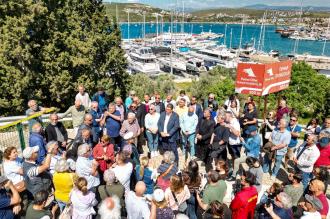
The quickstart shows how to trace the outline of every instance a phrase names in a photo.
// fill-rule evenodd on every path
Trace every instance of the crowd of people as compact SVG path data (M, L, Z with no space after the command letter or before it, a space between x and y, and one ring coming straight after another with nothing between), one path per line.
M286 98L282 97L276 110L270 112L263 121L258 120L258 106L251 96L242 105L236 95L232 95L222 102L217 101L215 95L211 94L201 102L194 96L189 97L183 90L174 101L172 94L162 100L160 94L145 94L142 102L133 90L124 101L119 96L112 100L101 86L91 98L81 84L73 105L60 116L54 113L49 116L50 123L45 125L39 116L29 120L29 144L22 152L22 158L18 156L18 150L15 146L6 148L4 152L3 174L0 178L0 218L52 219L57 218L92 219L90 218L113 219L126 218L130 219L219 218L247 219L258 218L302 218L325 219L329 213L329 206L326 194L329 181L330 159L330 118L325 118L322 124L314 117L305 128L298 124L299 112L288 107ZM29 100L26 115L30 116L46 109L38 105L35 100ZM72 134L60 120L68 116L72 118ZM273 183L268 189L262 182L269 179ZM227 204L225 196L230 196L230 200ZM180 161L185 164L180 168Z

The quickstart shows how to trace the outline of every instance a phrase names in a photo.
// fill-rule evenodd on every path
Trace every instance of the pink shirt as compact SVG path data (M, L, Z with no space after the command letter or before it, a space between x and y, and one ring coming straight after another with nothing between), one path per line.
M326 195L324 194L322 194L316 197L321 201L321 202L323 206L323 208L319 211L322 217L323 216L327 216L329 210L329 206Z
M190 192L187 186L188 185L185 185L183 191L180 193L175 195L177 199L178 203L177 204L174 198L170 189L171 188L167 188L165 191L165 197L167 201L169 207L173 210L178 210L178 205L182 204L182 203L190 198Z

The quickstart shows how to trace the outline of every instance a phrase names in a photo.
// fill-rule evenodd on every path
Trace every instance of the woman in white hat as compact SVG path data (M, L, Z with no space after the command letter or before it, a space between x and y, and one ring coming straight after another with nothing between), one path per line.
M173 210L169 207L167 202L165 198L165 194L163 190L161 189L155 189L153 195L153 197L151 209L151 214L150 218L153 219L173 219L175 215L174 214Z

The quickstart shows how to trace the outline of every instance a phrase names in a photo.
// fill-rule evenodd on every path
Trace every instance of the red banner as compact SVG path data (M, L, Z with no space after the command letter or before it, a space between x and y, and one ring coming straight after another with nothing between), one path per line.
M259 64L243 63L239 63L237 69L237 76L236 80L235 91L238 93L262 96L282 90L288 88L290 81L291 75L292 61L288 60L269 64Z

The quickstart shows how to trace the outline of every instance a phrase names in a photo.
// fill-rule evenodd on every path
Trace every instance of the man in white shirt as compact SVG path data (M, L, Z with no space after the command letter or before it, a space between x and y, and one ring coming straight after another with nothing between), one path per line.
M84 91L86 90L85 89L83 85L81 83L78 87L78 91L79 91L75 98L76 100L80 100L82 104L85 108L89 108L91 105L91 100L88 93Z
M232 168L234 168L234 160L240 157L240 153L242 145L241 146L240 134L241 136L240 129L240 125L238 121L230 111L227 111L225 117L226 123L226 127L230 130L228 150L232 158L231 160L232 164Z
M296 152L294 157L293 160L297 167L302 173L302 183L304 187L304 189L306 188L309 182L312 177L312 173L314 164L320 156L320 152L315 143L317 141L317 137L314 135L309 135L307 138L306 142L305 142L301 145L299 147Z
M323 207L322 203L321 202L317 197L306 194L305 197L305 201L299 204L304 209L303 216L302 215L301 219L321 219L321 215L318 211L322 209Z
M150 210L147 203L145 198L143 196L146 190L146 186L144 182L140 181L136 184L135 188L135 192L133 191L129 191L126 196L125 201L128 219L149 219L150 217Z
M89 158L91 154L91 149L89 145L87 144L83 144L78 147L78 158L76 162L76 172L79 177L85 177L88 183L87 187L89 190L92 189L96 188L100 183L100 181L98 173L98 162L95 160L90 160Z
M179 102L183 97L185 100L185 106L188 106L190 102L190 100L188 96L186 94L184 90L181 90L178 97L177 96L176 103L180 103Z

